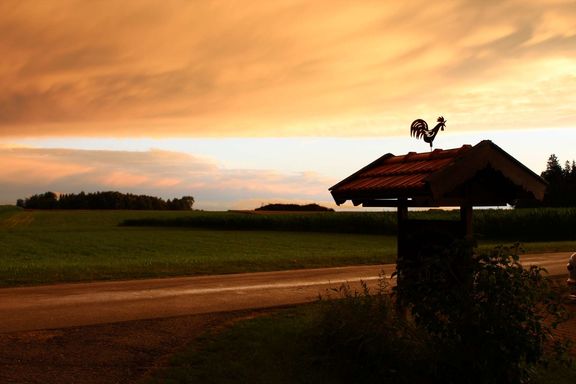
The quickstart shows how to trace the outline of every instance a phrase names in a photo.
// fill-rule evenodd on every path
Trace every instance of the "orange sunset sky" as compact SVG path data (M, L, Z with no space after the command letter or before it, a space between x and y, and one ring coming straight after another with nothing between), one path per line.
M253 208L267 202L316 202L331 205L328 187L383 154L430 150L427 144L408 136L411 121L422 117L432 126L439 115L447 117L447 129L438 135L434 147L446 149L490 139L538 173L543 170L549 155L555 152L562 161L576 159L576 2L563 0L457 1L372 1L316 0L312 1L108 0L5 0L0 5L0 203L14 204L17 199L50 190L69 193L103 190L143 193L169 198L192 194L201 209Z

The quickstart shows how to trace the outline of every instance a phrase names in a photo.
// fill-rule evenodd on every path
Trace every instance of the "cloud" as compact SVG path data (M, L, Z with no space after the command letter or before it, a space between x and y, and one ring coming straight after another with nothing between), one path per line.
M241 201L292 201L309 202L329 199L328 187L335 181L315 173L284 173L268 170L228 169L207 158L197 157L182 153L159 150L139 152L29 148L0 146L0 160L4 166L0 170L0 183L3 187L1 202L14 204L16 199L47 191L66 193L90 192L112 190L170 198L193 195L197 202L196 207L205 209L254 208L256 206L244 206Z
M539 109L542 99L559 99L574 105L576 98L572 87L561 83L568 73L575 73L576 11L572 1L438 1L410 0L401 2L325 0L311 2L303 0L264 2L227 1L145 0L88 2L80 0L62 0L47 2L3 2L0 7L0 136L275 136L348 136L394 133L392 127L403 126L413 118L447 114L450 121L472 130L489 112L494 118L488 129L514 128L508 116L523 125L550 125L546 115L553 115L558 125L574 123L576 112L559 104ZM532 109L514 108L516 99L523 99ZM534 84L540 89L539 94L526 93ZM555 88L541 88L543 84L555 84ZM561 68L549 65L562 60ZM463 98L467 113L461 114ZM375 122L375 126L366 126L366 120Z

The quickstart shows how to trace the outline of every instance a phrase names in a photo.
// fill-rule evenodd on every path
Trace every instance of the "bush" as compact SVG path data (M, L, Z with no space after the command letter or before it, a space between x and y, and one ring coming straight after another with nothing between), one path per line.
M455 245L421 262L419 268L420 279L408 281L397 291L400 302L409 309L417 325L425 329L442 352L436 366L448 382L462 382L473 377L476 383L515 383L524 381L530 374L535 365L546 362L545 349L550 345L559 351L563 350L561 342L554 340L552 331L565 316L561 301L550 280L544 277L545 270L537 266L524 267L519 263L518 248L497 247L488 254L475 255L470 258L470 278L466 281L443 264L455 265L457 260L462 260L468 251L466 245Z
M344 287L338 291L343 299L327 303L322 324L325 342L330 351L344 351L357 367L368 367L383 380L384 375L390 380L392 372L399 372L391 382L494 383L519 383L528 381L537 367L548 363L551 358L562 360L568 344L564 340L554 339L553 330L565 317L561 299L551 281L544 276L545 270L534 265L524 269L518 262L518 248L497 247L491 253L470 256L468 279L461 280L463 274L445 266L470 252L468 246L460 244L448 248L424 260L419 267L419 279L404 281L401 290L395 290L394 303L381 287L374 295L365 288L360 294Z
M372 293L364 283L362 292L353 291L346 283L338 289L334 289L332 293L337 295L336 300L330 294L321 299L322 308L319 326L320 348L324 348L322 365L331 367L339 373L335 376L343 377L342 382L367 383L381 382L394 383L408 383L429 382L421 380L426 376L424 360L428 354L424 352L428 348L427 335L417 328L412 320L401 315L395 308L383 277L379 288Z

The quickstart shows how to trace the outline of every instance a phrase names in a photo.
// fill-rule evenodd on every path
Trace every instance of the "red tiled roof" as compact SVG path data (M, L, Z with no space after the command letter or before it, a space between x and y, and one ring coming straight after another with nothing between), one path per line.
M467 180L473 179L479 170L489 168L494 169L517 186L538 198L543 196L546 184L541 178L490 141L486 140L474 146L468 145L453 149L445 150L437 149L431 152L421 153L411 152L405 155L397 156L386 154L330 188L331 193L337 204L343 204L347 199L359 204L371 199L390 199L407 198L426 199L436 201L447 198L448 194ZM491 190L492 185L486 187Z
M439 149L426 153L419 153L411 152L405 155L397 156L390 154L385 155L331 188L331 191L339 193L366 191L376 192L380 190L388 192L407 190L413 191L425 188L426 179L428 175L444 168L451 164L460 156L472 148L469 144L456 149L444 150Z

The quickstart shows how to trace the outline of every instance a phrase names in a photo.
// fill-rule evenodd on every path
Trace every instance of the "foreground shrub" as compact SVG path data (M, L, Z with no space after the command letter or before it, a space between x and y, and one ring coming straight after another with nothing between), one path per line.
M518 249L499 247L487 254L475 255L470 258L468 278L462 278L462 273L451 268L457 259L468 252L469 248L461 245L440 250L435 255L422 260L417 272L411 274L412 280L404 280L400 290L395 290L394 304L382 287L372 295L366 287L361 294L343 286L339 293L343 299L327 303L323 320L325 342L331 351L350 354L352 361L382 377L388 376L390 382L495 383L519 383L529 381L537 366L546 365L550 360L562 361L567 346L565 342L554 338L553 330L565 317L560 298L551 281L544 276L544 269L536 266L525 268L519 264Z
M414 322L397 311L393 303L385 279L381 277L379 288L371 292L364 283L362 292L357 292L345 284L321 299L322 310L319 322L320 344L325 350L323 354L326 359L323 363L339 371L339 376L345 376L348 382L363 383L381 382L400 383L418 383L427 373L422 369L429 345L427 335L415 326Z

